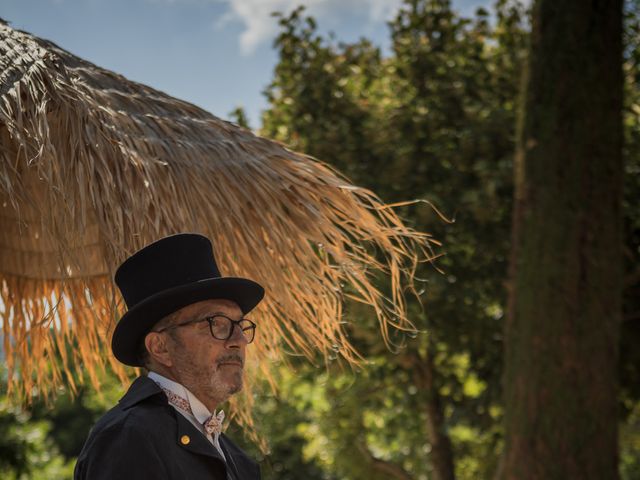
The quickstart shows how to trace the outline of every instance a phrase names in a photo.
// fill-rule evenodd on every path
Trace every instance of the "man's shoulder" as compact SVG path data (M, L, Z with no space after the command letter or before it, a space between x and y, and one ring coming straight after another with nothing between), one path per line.
M171 431L176 428L172 408L156 394L143 396L131 401L130 391L120 402L102 416L91 430L78 459L73 478L85 480L127 478L169 478L165 471L168 467L165 461L167 452L171 452L172 438ZM170 478L181 478L174 475Z
M158 389L157 393L148 383L152 381L142 377L135 381L120 402L104 414L97 422L92 430L90 435L94 435L104 432L116 432L123 429L131 429L152 432L156 430L166 428L166 423L174 419L171 407L167 404L165 396Z
M172 420L171 409L159 404L146 401L130 406L123 407L121 403L118 404L104 414L96 423L91 433L107 430L115 430L127 428L131 428L147 430L155 430L159 428L167 422Z

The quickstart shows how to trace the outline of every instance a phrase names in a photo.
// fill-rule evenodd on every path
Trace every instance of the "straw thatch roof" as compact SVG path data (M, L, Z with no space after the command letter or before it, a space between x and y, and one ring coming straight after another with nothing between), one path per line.
M125 380L126 374L105 348L122 304L110 280L115 268L129 253L164 235L185 231L201 232L212 239L222 273L252 277L267 287L267 299L255 315L261 327L254 351L257 359L281 357L282 348L311 356L338 352L350 362L358 358L341 328L341 304L347 287L351 296L371 306L386 338L388 325L412 328L405 316L403 291L411 282L416 260L428 256L429 236L409 230L374 194L351 184L325 164L220 119L195 106L91 64L50 43L0 22L0 315L10 387L15 393L45 392L65 382L73 388L85 372L97 386L100 372L108 362ZM372 282L372 274L382 270L389 274L391 298L385 298ZM270 362L257 361L262 369Z

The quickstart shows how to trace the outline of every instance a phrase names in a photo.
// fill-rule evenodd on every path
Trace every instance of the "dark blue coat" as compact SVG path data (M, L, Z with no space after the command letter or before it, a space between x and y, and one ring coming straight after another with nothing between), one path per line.
M200 431L170 405L161 389L149 378L144 376L137 378L120 402L100 419L91 431L76 464L74 475L74 480L114 480L137 479L172 480L260 480L259 466L224 435L220 435L220 444L227 459L226 464L215 448Z

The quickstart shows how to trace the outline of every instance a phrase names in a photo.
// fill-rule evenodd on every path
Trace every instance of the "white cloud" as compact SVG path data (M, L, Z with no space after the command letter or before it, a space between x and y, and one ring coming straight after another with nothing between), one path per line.
M401 0L222 0L228 3L230 11L217 22L218 28L233 20L242 22L245 28L239 38L241 52L246 55L253 53L260 44L270 41L278 31L277 20L270 13L277 11L287 14L300 5L305 5L307 13L315 18L321 24L332 25L347 16L359 16L371 24L390 19L399 7Z

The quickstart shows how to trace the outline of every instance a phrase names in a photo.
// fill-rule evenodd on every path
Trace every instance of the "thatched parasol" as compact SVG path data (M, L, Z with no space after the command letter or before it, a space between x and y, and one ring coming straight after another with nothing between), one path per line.
M405 315L404 288L410 285L417 260L428 257L430 237L411 230L370 191L356 187L325 164L216 117L195 106L91 64L48 42L0 23L0 315L10 390L28 396L36 387L41 393L66 383L73 389L86 371L96 387L107 362L124 380L127 374L105 349L122 304L111 282L114 269L129 253L164 235L185 231L198 231L212 238L223 273L252 277L267 287L267 299L256 314L261 327L254 357L261 369L269 369L267 359L280 358L284 349L311 356L340 354L350 362L358 359L341 326L341 306L345 293L371 306L386 339L389 326L412 328ZM389 273L388 297L373 285L372 275L380 270Z

